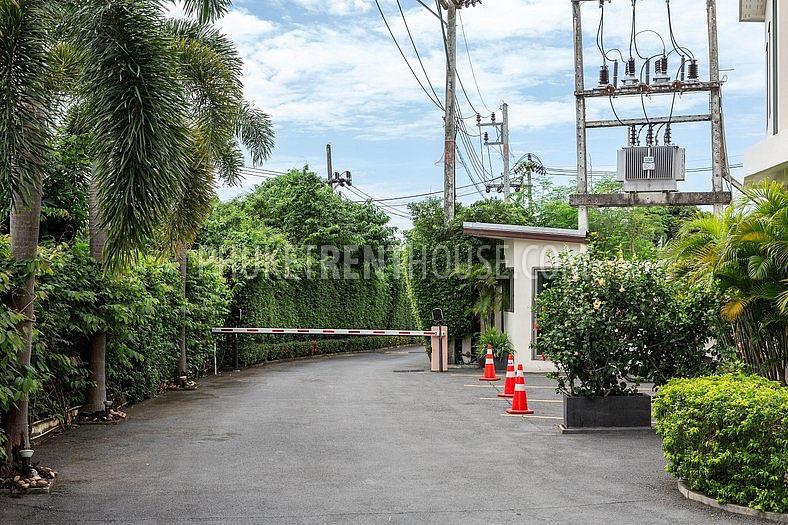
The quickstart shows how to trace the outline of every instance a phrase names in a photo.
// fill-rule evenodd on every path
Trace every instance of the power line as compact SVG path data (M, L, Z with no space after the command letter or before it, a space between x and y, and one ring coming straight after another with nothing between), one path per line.
M364 199L366 198L365 202L368 202L385 213L396 216L401 218L410 219L410 216L403 213L385 204L375 204L375 198L356 186L347 186L346 189L358 197Z
M429 93L411 65L395 36L383 12L378 0L375 0L376 5L389 33L402 57L409 69L421 88L433 104L442 111L445 110L439 100L435 100Z
M471 58L464 28L464 25L461 13L458 13L459 20L465 48L470 68L476 89L483 107L489 112L491 111L485 102L480 90L478 82L473 65Z
M432 92L435 97L435 99L439 101L439 97L430 79L420 55L408 25L407 20L401 5L400 0L396 0L403 23L416 56L418 60L427 82Z

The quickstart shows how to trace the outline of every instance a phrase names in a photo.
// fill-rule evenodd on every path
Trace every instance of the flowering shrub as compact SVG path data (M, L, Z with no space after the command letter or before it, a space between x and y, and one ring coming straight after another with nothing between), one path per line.
M635 395L640 382L651 381L659 385L676 376L693 376L707 371L707 354L716 350L704 348L712 334L718 304L714 295L704 289L683 287L678 283L667 280L665 268L648 261L594 260L588 255L571 256L566 254L560 257L560 268L550 286L540 294L537 300L537 319L539 330L534 345L537 351L552 359L559 371L551 376L557 380L559 390L567 394L592 397L614 395Z

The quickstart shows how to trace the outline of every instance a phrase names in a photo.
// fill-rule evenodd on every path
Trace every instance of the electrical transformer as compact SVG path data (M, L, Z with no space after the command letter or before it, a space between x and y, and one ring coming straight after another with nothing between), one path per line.
M618 151L617 174L617 180L623 183L623 191L628 192L654 192L677 191L677 181L683 181L685 177L685 149L674 145L664 145L660 146L631 146L625 147Z

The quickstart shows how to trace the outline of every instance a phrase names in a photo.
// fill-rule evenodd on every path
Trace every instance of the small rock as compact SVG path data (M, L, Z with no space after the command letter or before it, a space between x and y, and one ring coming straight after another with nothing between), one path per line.
M20 475L16 475L13 479L14 482L16 482L20 481L21 477Z
M20 488L25 489L25 490L28 489L29 485L28 483L21 483L19 484Z
M42 488L46 487L50 484L49 483L47 480L41 479L36 482L37 487Z

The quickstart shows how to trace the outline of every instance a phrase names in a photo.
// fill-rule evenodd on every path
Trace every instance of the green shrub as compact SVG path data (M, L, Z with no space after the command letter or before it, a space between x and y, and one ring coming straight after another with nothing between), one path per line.
M503 357L509 354L514 354L514 350L507 334L495 328L489 328L480 334L478 343L476 349L478 355L482 356L486 355L488 344L492 345L493 357Z
M668 471L687 483L690 488L724 503L732 503L770 512L788 512L788 389L761 377L729 374L721 376L671 380L654 398L653 408L657 423L657 432L662 438Z
M24 391L30 392L30 421L51 417L64 418L68 409L81 404L89 380L88 367L90 335L100 328L108 332L107 367L109 397L118 403L138 401L157 395L174 375L178 353L178 330L183 303L180 293L179 274L176 265L150 258L142 258L135 267L118 275L103 274L89 254L89 247L83 241L72 245L40 246L37 267L36 319L33 352L30 370L20 370L15 366L18 337L14 329L15 315L4 305L0 311L0 417ZM190 266L187 291L187 348L191 373L196 376L208 368L212 361L213 346L210 328L222 324L227 315L229 290L218 268L197 258ZM11 290L12 266L7 258L7 241L0 243L0 293L7 294Z
M682 288L679 283L668 280L663 267L647 261L597 260L586 254L578 256L564 254L560 258L555 278L537 300L537 319L539 329L534 348L554 361L559 373L550 374L564 393L581 396L634 395L640 382L651 381L660 386L673 377L697 376L708 372L706 361L707 354L716 350L705 348L715 326L717 302L714 295L697 288Z

